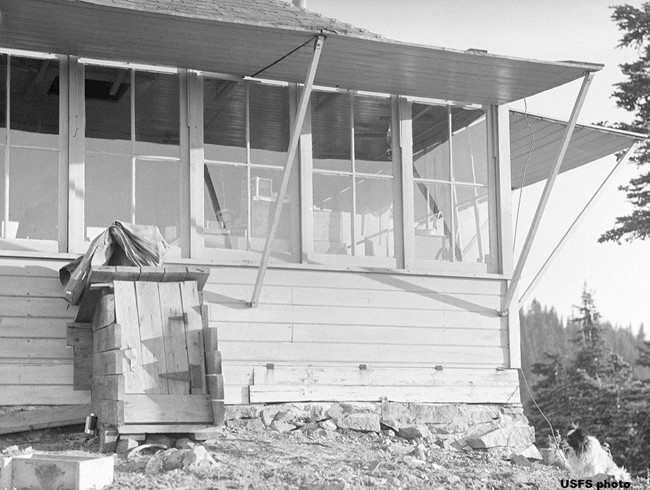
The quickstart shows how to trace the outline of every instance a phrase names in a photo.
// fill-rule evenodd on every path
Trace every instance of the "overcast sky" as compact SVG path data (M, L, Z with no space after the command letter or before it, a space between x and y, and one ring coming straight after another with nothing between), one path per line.
M611 0L392 0L307 0L307 8L397 40L459 49L480 48L496 54L553 61L570 60L603 63L606 67L596 75L578 122L591 123L602 121L630 121L633 115L617 108L611 96L613 84L622 80L618 64L635 59L635 51L617 49L620 33L611 19ZM606 189L595 206L556 259L533 294L543 304L554 307L566 318L572 314L572 305L578 303L584 281L595 293L596 305L605 319L624 326L631 324L635 330L642 323L650 326L650 242L636 242L621 245L596 243L597 238L614 224L614 218L630 211L624 193L616 189L639 172L634 165L628 165ZM610 157L562 175L558 179L519 288L521 294L555 245L614 164L614 158ZM528 110L534 113L568 119L581 82L575 82L527 100ZM517 244L522 244L541 192L542 184L524 189ZM638 7L642 1L625 2ZM514 107L523 109L523 103L514 103Z

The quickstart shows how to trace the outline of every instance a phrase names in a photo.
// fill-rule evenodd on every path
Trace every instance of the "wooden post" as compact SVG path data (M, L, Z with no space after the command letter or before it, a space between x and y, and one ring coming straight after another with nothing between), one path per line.
M626 163L639 145L638 141L632 145L618 161L614 167L606 177L571 225L548 257L531 282L525 291L519 299L519 305L523 304L530 295L556 256L588 212L601 194L602 189L610 182L617 169L621 167Z
M318 36L315 43L313 57L306 78L294 126L292 130L287 160L280 189L277 196L276 205L270 229L266 241L256 281L254 287L250 304L255 307L258 303L262 285L270 257L272 244L276 234L285 197L289 184L292 169L298 147L298 145L310 98L313 84L320 56L324 42L324 36Z
M538 229L556 179L568 148L577 120L579 114L594 76L594 72L588 72L585 75L565 131L560 147L555 164L548 178L529 231L506 294L502 308L502 315L507 315L521 277L522 271L532 247L532 243Z
M207 387L211 402L213 414L213 424L219 426L224 425L225 411L224 379L222 369L221 355L218 349L218 342L216 329L211 329L209 326L208 305L201 305L201 313L203 324L203 340L206 364L206 373Z

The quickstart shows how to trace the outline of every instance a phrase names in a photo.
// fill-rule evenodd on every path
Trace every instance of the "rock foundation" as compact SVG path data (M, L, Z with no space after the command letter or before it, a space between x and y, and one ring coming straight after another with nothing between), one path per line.
M315 424L328 430L342 429L377 433L383 431L410 440L425 438L445 448L485 451L506 456L511 453L525 451L534 444L534 429L529 424L520 405L477 405L401 403L384 401L380 403L302 403L259 405L235 405L226 407L226 426L256 430L269 429L284 432L298 429L310 424Z

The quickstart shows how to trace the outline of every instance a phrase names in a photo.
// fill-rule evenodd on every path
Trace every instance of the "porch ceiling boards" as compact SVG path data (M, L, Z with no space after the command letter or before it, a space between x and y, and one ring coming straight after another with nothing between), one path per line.
M572 62L544 62L409 44L385 39L345 24L269 0L252 0L243 5L230 1L185 0L181 2L168 0L4 0L0 6L0 45L8 48L32 50L150 64L157 64L244 76L253 75L318 34L327 36L315 82L319 85L486 104L503 104L539 93L582 77L586 71L599 71L603 65ZM310 43L262 73L261 77L292 82L302 82L311 57L312 47Z
M523 187L545 180L549 175L551 169L555 163L563 134L567 125L566 121L510 110L511 186L516 189ZM564 172L591 162L628 148L637 140L647 138L645 135L590 125L577 124L573 133L560 172Z

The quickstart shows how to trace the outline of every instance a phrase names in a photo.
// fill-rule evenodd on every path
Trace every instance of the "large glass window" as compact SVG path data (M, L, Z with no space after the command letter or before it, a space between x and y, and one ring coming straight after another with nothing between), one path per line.
M391 122L391 99L353 95L344 93L314 92L311 101L312 146L313 152L313 244L315 254L395 258L393 214L393 174Z
M209 79L204 79L204 151L205 156L204 179L204 246L209 249L217 249L262 252L267 237L281 184L284 168L286 164L290 133L290 104L288 87ZM283 261L297 261L299 236L297 192L292 184L285 198L278 230L272 246L272 258Z
M40 59L0 55L0 170L0 250L25 250L58 251L59 222L59 62L55 59Z
M179 80L176 74L144 72L125 68L87 65L85 69L86 152L85 165L85 237L86 244L115 220L157 226L171 247L166 256L180 256L181 212L181 173L179 139Z
M412 103L415 257L420 260L477 263L490 263L490 239L487 142L486 114L482 109L429 105Z

